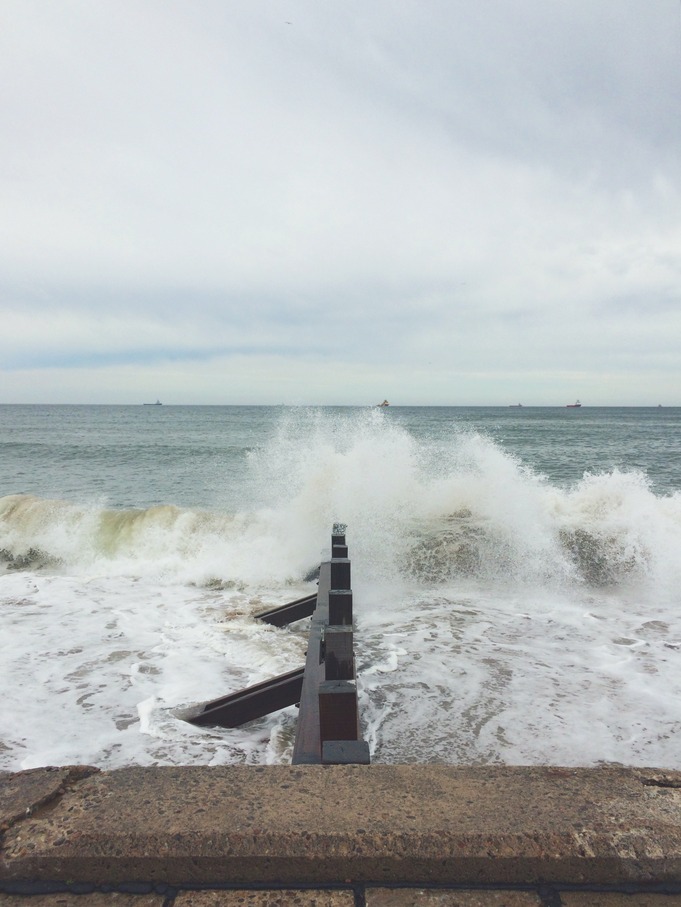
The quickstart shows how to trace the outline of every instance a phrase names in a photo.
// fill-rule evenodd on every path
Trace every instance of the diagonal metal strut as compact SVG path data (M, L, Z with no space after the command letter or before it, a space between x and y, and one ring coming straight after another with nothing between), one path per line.
M304 668L300 668L229 695L206 703L199 712L185 716L185 720L195 725L206 726L236 727L242 724L299 702L302 688Z

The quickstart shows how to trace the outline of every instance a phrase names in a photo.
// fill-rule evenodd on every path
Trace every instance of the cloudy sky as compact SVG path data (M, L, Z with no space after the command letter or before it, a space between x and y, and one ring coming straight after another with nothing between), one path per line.
M0 402L199 403L375 403L386 397L394 404L583 404L681 405L681 2L675 0L107 0L0 0Z

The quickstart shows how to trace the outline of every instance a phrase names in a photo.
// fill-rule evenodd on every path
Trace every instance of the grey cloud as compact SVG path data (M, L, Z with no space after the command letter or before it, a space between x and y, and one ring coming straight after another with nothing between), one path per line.
M522 358L528 377L555 364L556 370L599 369L609 354L609 337L623 331L625 348L638 335L640 362L667 362L669 340L681 341L673 307L680 287L681 209L681 13L675 0L574 0L570 3L432 0L329 4L300 0L278 3L103 0L98 4L75 0L56 6L36 0L7 0L0 44L1 112L10 139L0 149L0 310L24 335L0 341L0 356L39 365L100 361L112 382L110 363L178 356L215 362L222 355L277 356L300 381L294 358L310 348L352 366L373 385L376 366L392 381L431 360L434 395L447 384L453 363L486 375Z

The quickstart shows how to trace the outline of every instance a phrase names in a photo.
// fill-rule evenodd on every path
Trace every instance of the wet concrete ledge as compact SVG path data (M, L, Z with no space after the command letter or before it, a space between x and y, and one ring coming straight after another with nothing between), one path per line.
M592 769L541 767L372 766L314 766L129 768L107 772L79 766L0 774L0 891L17 891L44 883L67 886L123 887L138 883L159 890L253 887L451 886L455 888L556 888L681 892L681 772L608 766Z

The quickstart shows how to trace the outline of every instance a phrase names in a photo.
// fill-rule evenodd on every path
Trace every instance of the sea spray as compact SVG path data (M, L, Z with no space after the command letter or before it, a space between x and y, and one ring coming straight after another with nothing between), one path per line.
M268 628L253 620L254 613L314 591L313 571L328 553L329 529L335 520L347 522L351 544L361 711L375 761L557 762L580 765L604 759L678 767L677 735L681 727L681 498L670 472L662 492L641 468L613 461L617 445L609 433L600 465L592 431L575 440L581 423L498 412L485 428L474 413L361 409L281 408L275 411L171 411L148 415L118 413L117 431L128 424L124 459L117 458L116 445L102 446L90 481L91 456L82 457L62 498L43 496L29 483L0 499L2 682L9 698L0 722L0 762L5 769L84 761L103 766L287 760L296 711L286 710L239 729L193 729L178 717L182 707L211 699L302 664L306 645L305 622L284 629ZM544 438L541 459L524 458L519 450L539 446L537 426L563 443L569 429L572 460L590 443L586 465L568 480L550 474L553 450ZM162 476L156 473L152 504L143 483L144 471L155 468L149 433L163 419L164 458L175 466L162 495ZM204 484L209 470L192 471L197 454L211 465L212 499ZM196 503L176 501L177 475L185 476L184 499L192 488Z
M247 454L253 508L234 513L164 505L132 510L14 495L0 499L0 555L9 569L41 567L73 572L163 576L190 583L297 583L311 572L324 552L322 543L333 520L341 518L351 526L356 574L371 582L388 582L398 578L427 585L461 576L492 582L562 585L571 583L593 585L663 581L666 588L678 578L678 553L681 536L681 496L655 496L646 477L639 472L587 475L571 488L560 489L487 437L452 426L449 436L430 443L419 441L379 410L329 416L322 411L294 410L284 415L273 440Z

